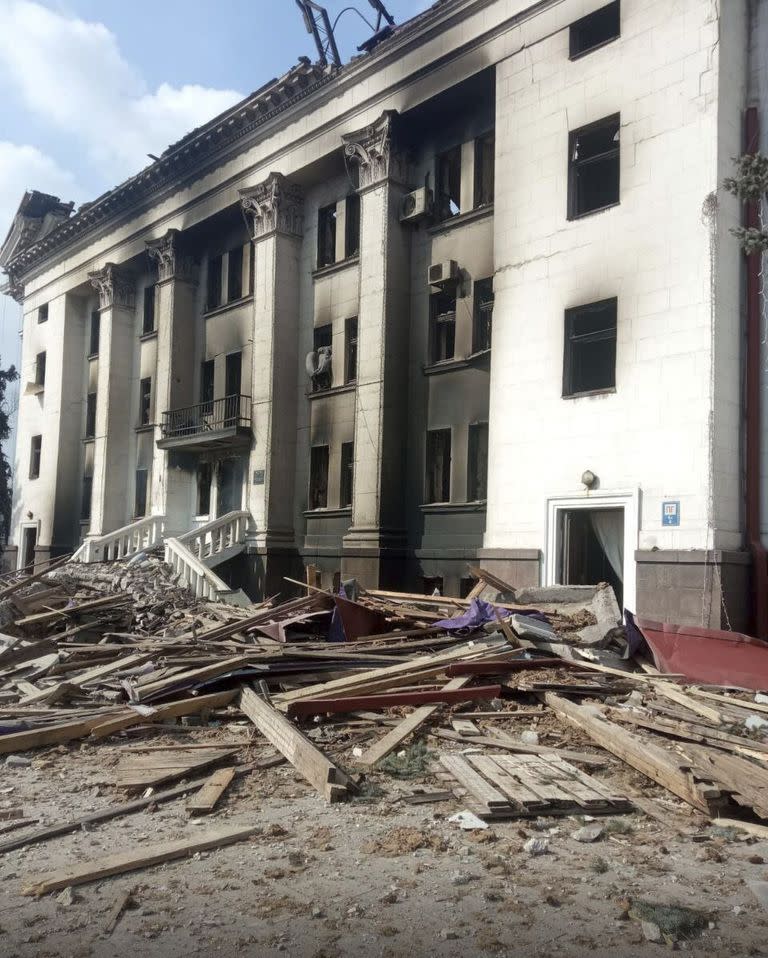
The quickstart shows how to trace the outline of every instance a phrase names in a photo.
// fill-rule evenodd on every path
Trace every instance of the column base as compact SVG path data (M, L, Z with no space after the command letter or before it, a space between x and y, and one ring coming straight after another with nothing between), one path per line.
M541 564L541 551L537 549L513 549L491 548L489 549L479 549L477 553L477 561L479 566L506 582L515 589L535 587L540 586Z
M376 527L352 527L342 541L343 552L341 566L341 579L356 578L363 588L374 589L396 589L402 585L404 565L407 556L407 539L405 530L393 530Z

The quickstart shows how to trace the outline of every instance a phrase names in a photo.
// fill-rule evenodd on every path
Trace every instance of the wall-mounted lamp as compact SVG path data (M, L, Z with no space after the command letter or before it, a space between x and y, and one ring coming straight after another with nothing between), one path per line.
M599 478L590 470L586 470L581 477L581 481L584 486L590 491L596 484Z

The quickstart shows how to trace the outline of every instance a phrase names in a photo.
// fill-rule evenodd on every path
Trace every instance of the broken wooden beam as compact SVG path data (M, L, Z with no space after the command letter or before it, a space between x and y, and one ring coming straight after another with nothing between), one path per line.
M238 692L237 688L221 692L187 698L169 704L156 706L151 714L147 715L133 710L110 719L102 721L91 729L90 734L91 739L100 739L136 725L149 724L187 715L197 714L205 710L211 710L224 707L234 700Z
M214 772L202 786L191 798L187 804L187 811L191 814L208 814L213 810L235 777L236 771L235 767L227 767Z
M194 853L224 846L246 839L261 830L261 826L244 826L239 825L220 828L203 834L173 842L164 843L110 855L78 865L41 874L27 879L20 894L27 896L37 896L112 876L178 859Z
M250 689L243 687L240 698L240 709L250 719L265 738L278 749L302 776L315 787L320 794L330 802L342 800L347 797L349 781L347 776L329 759L298 729L284 716Z
M390 707L406 705L423 705L435 703L446 704L496 698L501 694L501 685L488 685L454 690L440 689L428 691L388 692L380 694L353 696L341 698L317 698L291 703L288 708L288 715L293 716L306 716L329 713L346 713L363 709L385 709Z

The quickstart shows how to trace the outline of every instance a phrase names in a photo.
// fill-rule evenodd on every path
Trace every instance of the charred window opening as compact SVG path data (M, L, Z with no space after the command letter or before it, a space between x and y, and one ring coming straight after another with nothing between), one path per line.
M139 518L146 515L147 503L148 473L148 469L137 469L135 476L135 490L134 517Z
M617 329L617 300L613 298L592 304L565 310L565 346L563 397L615 388L616 343Z
M42 435L31 436L30 454L29 479L36 479L40 476Z
M444 581L443 576L422 576L422 589L424 595L443 595Z
M243 247L241 246L230 250L228 256L227 279L227 300L228 302L240 299L243 295Z
M155 330L155 296L156 286L152 284L144 288L143 316L142 333L145 335Z
M340 496L339 504L341 508L346 508L352 506L353 492L354 464L354 442L346 442L341 444L341 457Z
M348 196L346 200L345 213L345 257L350 257L358 255L360 246L360 197L356 192Z
M96 409L97 393L89 393L86 398L86 411L85 434L85 438L94 438L96 430Z
M327 445L311 447L310 469L309 509L314 510L327 508L328 496L329 450Z
M332 384L332 324L327 324L313 329L314 369L312 376L312 388L315 392L330 389Z
M436 363L453 359L455 348L456 308L456 293L455 288L451 290L444 290L431 294L430 299L430 363Z
M620 158L620 116L616 115L569 133L569 169L568 218L572 219L619 204Z
M46 352L44 351L37 354L35 369L35 384L41 387L45 385L46 373Z
M335 203L319 209L318 214L318 244L317 265L318 269L336 262L336 233L337 211Z
M461 146L459 145L437 157L437 172L436 179L438 196L437 201L437 212L439 220L444 220L461 213Z
M231 427L237 425L239 413L239 397L241 393L242 379L242 350L226 355L225 362L225 378L224 427Z
M357 381L358 351L358 317L352 317L347 319L345 326L345 383L351 383Z
M460 598L466 598L477 584L478 580L470 576L461 577L459 581L459 592Z
M203 415L209 415L213 412L214 390L214 375L215 367L214 360L208 360L201 363L200 401L203 406L201 411Z
M151 377L140 379L139 426L150 425L151 415Z
M212 310L221 305L222 293L222 269L223 257L220 255L209 259L208 263L207 278L207 309Z
M451 429L440 429L427 431L426 454L426 502L431 503L446 502L450 501L451 443Z
M210 514L211 497L211 493L213 474L212 465L208 462L203 462L198 465L197 472L197 493L196 516L206 516Z
M49 306L47 303L42 305L38 308L37 317L37 322L42 323L47 322L49 317Z
M475 165L474 176L474 207L480 207L494 203L495 153L495 136L492 132L476 139L474 154Z
M248 293L253 294L254 290L255 258L255 244L249 241L248 248L249 274Z
M473 352L480 352L491 348L492 323L494 303L493 277L490 277L474 281Z
M99 310L92 310L90 317L89 344L89 357L94 357L98 355L100 342L100 314Z
M612 41L620 36L620 0L615 1L576 21L570 26L569 53L570 59L576 59Z
M92 486L93 482L93 476L84 476L83 481L80 520L84 522L90 521L91 517Z
M468 462L467 495L468 501L485 501L487 497L488 456L488 422L470 424L468 432Z

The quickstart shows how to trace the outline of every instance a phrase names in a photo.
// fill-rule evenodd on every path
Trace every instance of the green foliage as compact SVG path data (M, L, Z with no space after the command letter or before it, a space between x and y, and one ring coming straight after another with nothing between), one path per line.
M629 915L637 920L651 922L657 925L661 932L668 940L675 941L690 939L699 934L708 927L709 915L703 912L682 906L660 904L636 900L632 900L630 904Z
M399 753L390 755L378 764L379 769L396 778L408 779L423 776L427 771L429 764L433 757L433 753L428 751L423 741L420 740Z
M727 191L745 201L761 201L768 193L768 156L758 152L745 155L732 159L737 168L735 175L724 180L723 185ZM729 230L737 239L745 254L762 253L768 251L768 231L763 229L739 227Z
M12 364L7 370L0 369L0 530L7 537L10 528L12 493L12 470L5 452L5 446L10 434L10 412L6 399L6 389L8 384L18 379L18 372Z

